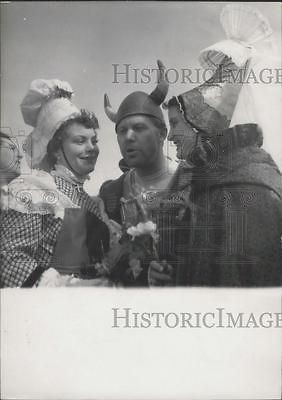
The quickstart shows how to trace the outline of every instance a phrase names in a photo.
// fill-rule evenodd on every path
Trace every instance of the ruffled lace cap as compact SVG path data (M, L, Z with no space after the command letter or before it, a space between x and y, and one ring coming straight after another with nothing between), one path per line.
M47 150L47 145L61 125L68 120L80 115L80 111L71 101L73 91L69 83L61 81L56 79L50 80L37 79L32 82L29 90L21 104L21 110L25 123L35 128L27 138L25 145L25 149L27 156L27 161L30 167L34 168L38 167L40 163L46 154Z

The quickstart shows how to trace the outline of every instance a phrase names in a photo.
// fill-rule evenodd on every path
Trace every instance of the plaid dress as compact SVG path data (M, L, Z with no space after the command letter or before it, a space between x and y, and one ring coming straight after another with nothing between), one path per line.
M50 267L58 236L61 230L63 224L63 220L50 213L46 214L38 213L24 213L11 209L1 211L0 223L1 229L0 243L1 249L0 257L1 271L1 287L13 287L32 286L43 272ZM53 176L58 190L69 198L74 204L87 210L101 221L103 221L98 202L89 196L83 189L83 184L75 184L60 176Z

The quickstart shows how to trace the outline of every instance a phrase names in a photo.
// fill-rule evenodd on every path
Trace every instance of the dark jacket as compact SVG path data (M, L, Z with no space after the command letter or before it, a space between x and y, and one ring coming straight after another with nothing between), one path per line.
M103 183L100 189L99 195L102 199L104 203L106 212L109 218L121 224L121 217L120 200L123 195L123 186L124 180L126 173L125 173L115 180L110 180Z
M242 286L246 287L259 286L281 286L282 253L281 246L282 224L282 191L281 174L269 154L259 147L259 132L255 124L246 124L224 131L223 135L212 138L208 143L208 163L195 168L192 183L191 200L193 205L190 211L191 220L189 245L182 243L186 250L186 257L182 272L183 280L181 284L197 286Z

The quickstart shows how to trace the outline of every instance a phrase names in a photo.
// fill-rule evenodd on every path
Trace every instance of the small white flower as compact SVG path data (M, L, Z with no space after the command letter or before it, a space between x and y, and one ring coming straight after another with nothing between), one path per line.
M137 226L133 226L127 229L127 233L132 236L132 237L134 241L134 238L139 236L148 234L152 236L156 233L156 224L151 221L148 221L144 223L142 222L138 223Z
M156 224L151 221L147 221L144 225L143 227L144 231L144 233L146 233L150 234L156 232Z
M139 234L137 227L133 226L127 229L127 233L131 236L132 236L132 240L134 240L135 237L140 235Z
M62 276L58 271L53 268L49 268L49 269L45 271L42 275L38 285L40 287L57 287L66 286L67 281L71 278L68 276Z

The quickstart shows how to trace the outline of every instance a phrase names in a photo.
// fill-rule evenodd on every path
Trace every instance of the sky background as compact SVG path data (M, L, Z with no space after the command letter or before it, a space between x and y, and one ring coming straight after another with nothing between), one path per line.
M50 2L2 2L1 7L1 128L9 129L14 136L30 133L31 128L24 124L19 106L32 80L38 78L51 79L56 78L68 81L75 91L74 103L81 108L86 108L95 112L100 124L99 138L100 154L95 171L87 187L89 192L95 194L103 181L120 176L118 162L121 157L117 143L113 124L105 116L103 106L103 94L108 92L112 105L117 108L125 96L134 90L152 91L155 85L153 81L149 83L124 83L124 79L120 77L120 83L114 83L114 64L131 64L131 68L156 68L156 59L161 59L167 68L174 68L178 70L185 68L200 68L198 57L200 50L226 37L219 22L219 15L226 2ZM281 40L281 3L251 3L268 18L278 40ZM179 80L176 84L171 84L168 97L189 90L192 86ZM166 144L166 151L170 157L175 158L174 144Z

